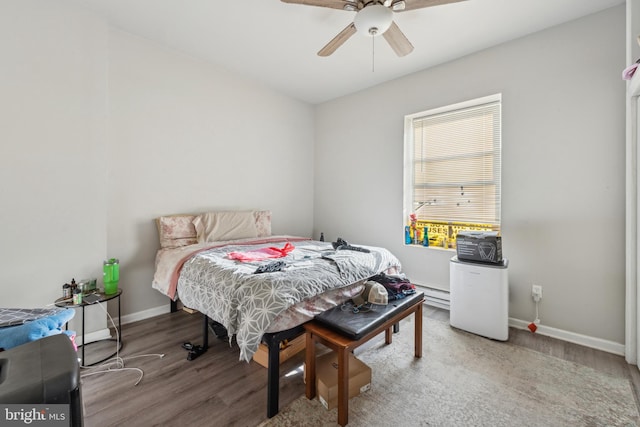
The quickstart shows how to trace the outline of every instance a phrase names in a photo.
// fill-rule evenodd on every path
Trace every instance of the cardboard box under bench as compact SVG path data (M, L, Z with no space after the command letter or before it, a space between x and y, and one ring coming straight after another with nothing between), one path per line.
M306 344L305 339L305 334L302 334L294 339L281 343L280 350L280 364L292 357L296 354L305 349ZM253 360L262 366L268 368L268 348L266 344L261 343L257 351L253 356Z
M316 358L316 392L319 400L326 409L330 410L337 407L338 395L338 374L337 355L333 350ZM370 367L363 362L356 358L353 354L349 353L349 370L348 389L349 399L358 395L371 389L371 384L372 372ZM305 372L305 382L306 380L306 370Z

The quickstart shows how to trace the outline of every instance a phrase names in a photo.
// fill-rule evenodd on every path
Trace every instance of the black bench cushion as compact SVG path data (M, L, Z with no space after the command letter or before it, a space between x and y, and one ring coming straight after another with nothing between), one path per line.
M353 340L358 340L371 331L389 319L420 301L424 298L423 292L418 292L404 298L392 301L391 300L387 306L373 305L370 311L361 311L354 313L352 303L347 303L343 306L338 306L323 312L315 316L315 320L327 327Z

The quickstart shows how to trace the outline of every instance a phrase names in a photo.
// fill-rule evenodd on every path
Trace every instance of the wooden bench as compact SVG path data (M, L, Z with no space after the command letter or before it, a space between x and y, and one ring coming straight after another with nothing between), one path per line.
M323 344L337 352L338 370L338 423L344 427L348 422L348 382L349 362L348 353L384 331L386 344L392 344L392 329L398 322L411 314L415 312L415 357L419 359L422 355L422 304L424 300L424 293L416 293L405 298L391 302L385 307L366 312L356 313L336 307L331 315L324 318L323 323L318 320L307 322L304 326L306 334L306 398L313 399L316 395L316 363L315 348L316 342ZM348 337L342 327L349 322L359 323L360 328L356 328L357 332Z

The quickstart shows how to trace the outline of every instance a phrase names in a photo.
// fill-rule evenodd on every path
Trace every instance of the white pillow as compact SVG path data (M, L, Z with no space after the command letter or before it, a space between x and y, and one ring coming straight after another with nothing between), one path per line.
M173 248L191 245L197 243L197 235L193 223L195 215L183 214L167 216L157 218L156 223L158 228L160 244L160 248Z
M256 219L256 226L258 237L266 237L271 236L271 211L267 210L260 211L255 211L253 212Z
M196 216L193 221L197 236L197 242L201 243L259 237L258 236L255 217L252 211L230 211L226 212L209 212Z

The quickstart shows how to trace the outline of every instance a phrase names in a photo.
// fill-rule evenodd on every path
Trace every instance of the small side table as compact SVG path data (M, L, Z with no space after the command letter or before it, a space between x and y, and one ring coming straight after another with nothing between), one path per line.
M79 304L73 304L72 298L59 298L54 302L55 306L65 308L82 308L82 339L81 366L91 366L103 362L116 355L123 345L121 323L121 314L120 297L123 290L119 288L117 292L112 294L105 294L103 288L92 292L99 296L98 300L90 304L85 302L84 298L87 295L83 295L83 302ZM118 307L118 329L119 339L116 345L116 350L112 353L102 359L86 365L85 362L85 348L87 345L105 341L117 341L113 338L107 338L102 340L94 341L90 343L85 343L85 307L98 303L106 302L113 299L117 299Z

